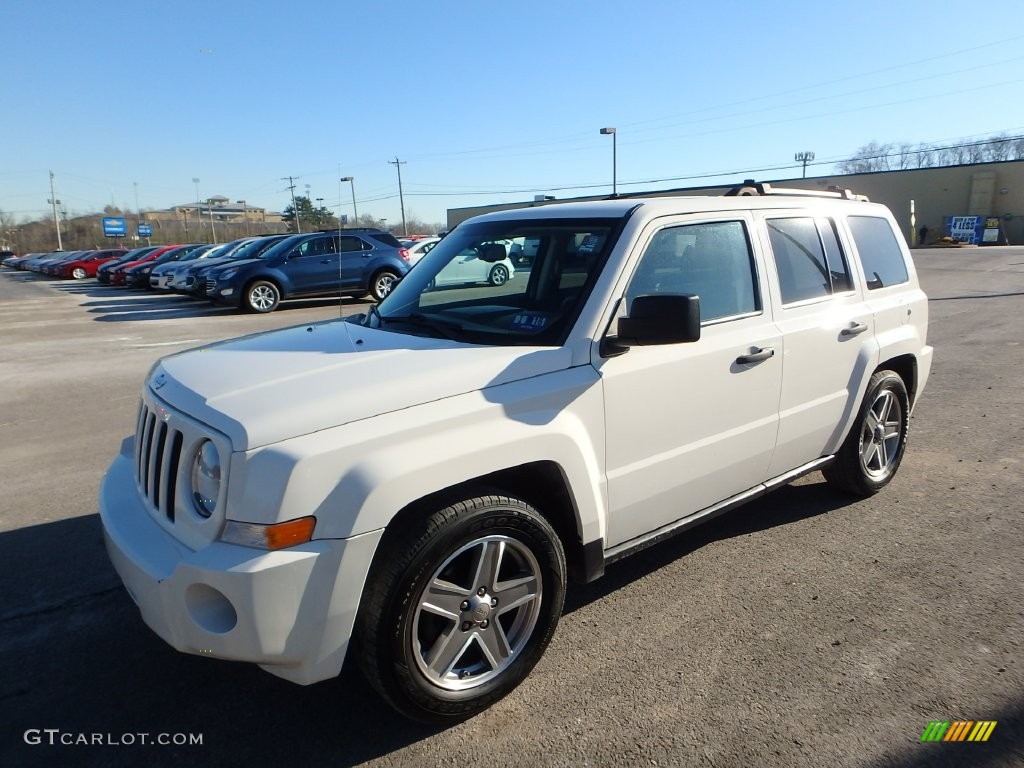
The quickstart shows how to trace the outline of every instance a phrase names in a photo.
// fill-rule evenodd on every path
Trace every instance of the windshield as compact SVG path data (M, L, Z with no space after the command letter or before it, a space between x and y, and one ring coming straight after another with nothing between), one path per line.
M229 259L236 260L240 260L258 258L263 258L273 253L277 253L278 249L275 247L285 241L299 240L302 236L300 235L292 235L294 236L270 237L250 242L231 255Z
M599 275L622 219L535 219L464 224L455 229L415 265L379 306L379 311L368 313L363 323L389 331L433 335L472 343L489 344L562 345ZM527 252L533 256L527 267L517 266L509 256Z

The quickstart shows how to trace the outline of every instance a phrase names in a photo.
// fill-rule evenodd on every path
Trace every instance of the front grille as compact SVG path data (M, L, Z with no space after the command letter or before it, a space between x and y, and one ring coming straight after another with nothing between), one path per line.
M161 408L154 410L144 403L141 407L136 433L135 459L137 484L142 494L157 511L173 522L175 517L175 499L184 437L182 432L169 424L170 414Z
M211 295L215 293L216 287L216 279L206 279L206 291L207 295Z
M185 287L191 288L194 284L196 280L196 276L190 275L185 279Z

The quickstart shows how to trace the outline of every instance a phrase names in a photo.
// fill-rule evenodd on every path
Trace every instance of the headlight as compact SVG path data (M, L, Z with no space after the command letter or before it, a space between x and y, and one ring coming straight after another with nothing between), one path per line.
M238 272L238 268L233 268L225 271L216 275L216 278L220 280L227 280L233 278Z
M221 469L219 452L212 441L206 439L197 452L193 462L191 477L191 492L194 506L199 515L205 518L210 517L216 507L220 490L221 478Z

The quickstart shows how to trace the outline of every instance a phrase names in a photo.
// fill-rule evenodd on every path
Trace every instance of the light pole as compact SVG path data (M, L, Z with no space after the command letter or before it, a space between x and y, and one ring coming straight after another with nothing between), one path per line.
M806 166L815 159L815 152L799 152L794 155L794 161L802 163L803 169L802 178L806 178Z
M340 182L349 182L351 186L351 190L353 210L353 226L358 226L358 215L356 203L356 199L354 189L354 177L346 176L339 179ZM339 223L340 221L340 214L339 216Z
M323 198L319 196L316 200L318 204L316 212L316 216L318 225L322 225Z
M52 207L58 243L58 250L63 250L62 243L60 225L57 213L57 205L61 204L61 201L56 198L54 190L54 174L51 169L49 172L51 192L51 197L48 201Z
M237 203L243 205L243 219L245 227L245 235L248 237L250 233L249 229L247 209L247 203L245 199L237 201Z
M613 138L613 196L617 196L617 133L616 128L612 127L600 128L600 135L611 135Z
M201 232L202 223L201 214L201 208L199 194L199 187L200 179L193 176L192 181L195 186L195 198L197 206L196 218L199 223L199 232ZM196 236L200 236L198 232Z

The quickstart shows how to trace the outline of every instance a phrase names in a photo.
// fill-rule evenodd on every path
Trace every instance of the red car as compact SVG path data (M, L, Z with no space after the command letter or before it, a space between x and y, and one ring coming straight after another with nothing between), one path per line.
M60 265L55 275L62 278L84 279L88 277L95 277L98 267L103 264L120 257L126 252L122 249L110 249L88 252L78 258Z
M114 285L125 286L125 274L126 270L137 265L149 262L172 249L180 247L180 245L176 244L158 248L140 259L123 263L110 270L110 282Z

